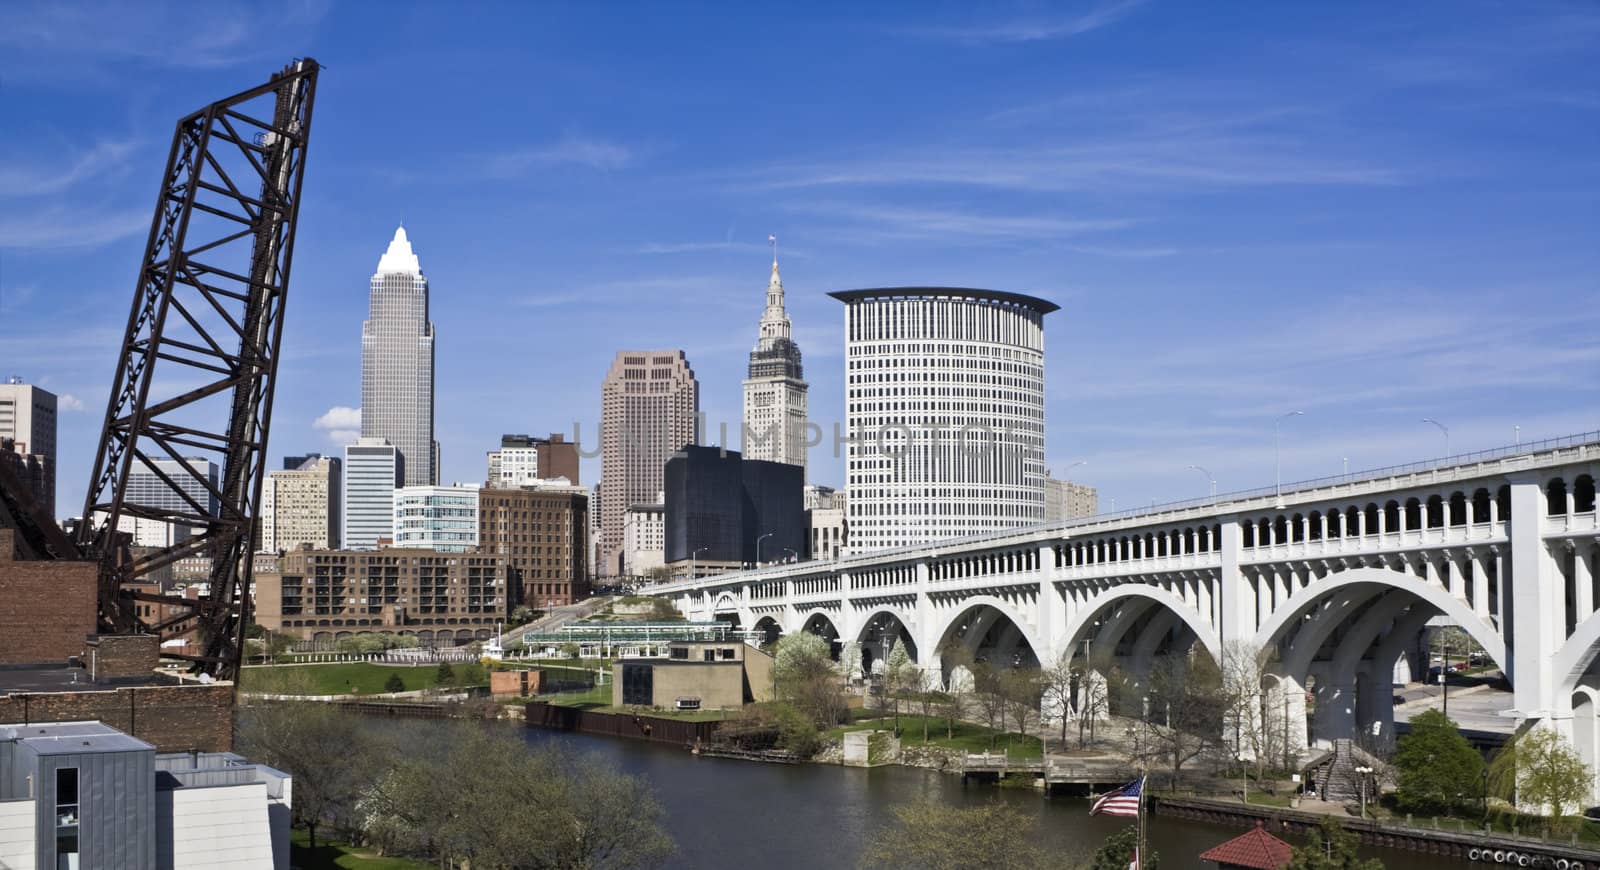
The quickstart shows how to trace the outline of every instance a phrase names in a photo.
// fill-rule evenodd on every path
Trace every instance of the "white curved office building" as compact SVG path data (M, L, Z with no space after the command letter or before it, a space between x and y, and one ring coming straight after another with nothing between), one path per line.
M905 546L1044 522L1045 504L1043 317L1059 307L1045 300L1016 293L966 288L904 287L831 292L846 305L847 393L846 397L849 551L857 552Z

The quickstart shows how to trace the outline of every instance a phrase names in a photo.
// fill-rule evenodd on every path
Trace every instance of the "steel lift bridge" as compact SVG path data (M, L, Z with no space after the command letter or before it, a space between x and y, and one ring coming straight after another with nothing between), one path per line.
M4 465L0 463L0 527L12 527L24 559L86 559L98 562L98 630L109 635L197 628L199 651L185 656L213 678L230 679L237 674L250 615L251 564L302 184L319 64L308 58L296 60L265 83L211 104L178 121L167 161L111 390L82 519L69 534L39 508ZM209 592L198 599L124 590L124 584L179 560L199 556L209 560ZM188 537L134 556L126 531L142 519L188 530ZM137 467L149 471L165 484L161 493L129 492L130 473ZM194 458L215 462L221 475L211 480ZM140 619L138 603L165 605L145 608L153 622Z

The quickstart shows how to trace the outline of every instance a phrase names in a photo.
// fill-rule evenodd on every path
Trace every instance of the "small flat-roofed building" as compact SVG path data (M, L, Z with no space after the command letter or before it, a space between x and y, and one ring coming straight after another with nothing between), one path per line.
M158 753L155 746L96 721L77 721L50 724L0 725L0 866L12 868L111 867L141 870L148 868L270 868L288 870L291 777L231 753Z
M737 640L722 641L680 641L667 644L665 656L640 656L623 658L613 665L613 705L685 710L704 709L738 709L747 703L769 701L772 697L772 655Z

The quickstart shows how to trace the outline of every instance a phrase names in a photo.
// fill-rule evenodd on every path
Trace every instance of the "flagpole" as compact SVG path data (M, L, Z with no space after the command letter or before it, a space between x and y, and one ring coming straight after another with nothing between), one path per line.
M1146 838L1144 809L1145 787L1147 777L1141 776L1138 809L1138 830L1134 870L1144 870L1144 857L1146 850Z

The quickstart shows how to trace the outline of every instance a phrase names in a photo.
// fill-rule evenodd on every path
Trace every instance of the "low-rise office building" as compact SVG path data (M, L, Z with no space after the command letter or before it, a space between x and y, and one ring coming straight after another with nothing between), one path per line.
M463 553L477 547L479 542L479 489L475 486L407 486L394 490L393 525L393 546L435 550L441 552Z
M39 870L46 868L127 868L131 870L206 868L270 868L288 870L292 781L288 775L229 752L160 753L155 746L96 721L0 725L0 867Z
M333 641L359 633L387 633L416 637L425 645L448 645L488 639L507 614L507 559L494 555L440 553L429 549L389 548L376 551L313 550L308 548L282 554L277 572L256 574L255 620L264 627L314 641Z
M624 522L623 573L630 577L644 577L664 565L665 516L665 505L659 502L650 504L637 504L629 507Z
M772 673L773 658L765 652L742 642L730 641L681 641L669 643L666 656L639 656L622 658L613 665L613 705L674 709L737 709L748 703L770 701L773 696Z

